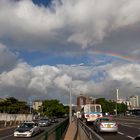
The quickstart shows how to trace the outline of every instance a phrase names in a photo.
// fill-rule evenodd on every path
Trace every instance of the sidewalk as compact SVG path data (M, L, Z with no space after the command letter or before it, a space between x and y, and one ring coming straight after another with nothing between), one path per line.
M68 129L64 138L64 140L80 140L77 134L77 138L76 139L77 128L75 120L73 119L72 123L68 126Z

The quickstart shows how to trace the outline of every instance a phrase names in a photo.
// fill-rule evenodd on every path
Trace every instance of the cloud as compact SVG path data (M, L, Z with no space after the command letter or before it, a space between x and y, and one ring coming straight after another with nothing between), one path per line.
M31 100L38 99L47 99L56 98L60 100L61 102L65 103L69 102L69 96L71 80L72 80L72 96L75 97L81 93L98 98L98 97L102 97L111 98L116 93L112 93L112 90L119 88L119 97L127 97L134 94L134 88L137 94L137 91L135 87L140 85L139 80L140 79L139 74L140 64L118 63L114 63L110 64L93 66L94 67L88 66L83 66L71 67L67 65L63 65L53 66L45 65L33 67L25 62L19 62L12 70L3 72L0 75L0 93L1 97L7 97L11 96L15 97L19 99ZM97 79L98 76L98 81Z
M93 57L92 61L92 55L97 51L121 54L133 58L139 58L140 51L139 47L140 41L139 37L140 33L139 27L140 27L140 0L108 0L104 1L100 0L66 0L61 4L57 3L57 0L52 1L55 2L49 7L45 7L36 5L31 1L24 0L16 2L8 0L0 0L0 42L3 43L0 46L0 93L1 97L13 96L19 98L25 99L42 98L59 98L61 101L66 102L69 96L69 86L72 78L72 92L76 97L81 91L85 94L100 97L111 97L112 93L112 90L118 88L121 96L125 97L138 92L134 90L136 86L140 85L139 80L139 73L140 65L135 63L109 61L106 63L105 58L99 59ZM65 65L49 66L51 65L32 66L22 60L19 60L18 55L13 51L18 49L21 50L32 51L37 50L35 51L49 52L51 56L54 53L58 55L63 54L70 56L78 54L79 55L87 53L91 55L89 62L90 65L93 61L95 66L70 67L69 65Z
M0 44L0 73L4 71L8 71L14 68L18 62L17 57L17 55L10 51L9 51L7 47L2 44Z
M108 0L104 1L100 0L93 0L92 2L89 0L70 0L72 1L66 0L61 4L58 4L58 0L54 0L52 5L49 7L45 7L36 5L31 1L23 0L18 2L14 2L9 0L0 0L0 37L2 41L8 43L17 48L23 47L30 50L45 50L53 48L54 50L62 47L65 51L71 48L74 50L73 46L74 44L76 49L79 46L84 48L86 47L97 46L100 51L99 43L101 47L102 45L101 50L106 48L103 43L105 39L113 49L114 47L109 43L112 43L105 38L111 38L113 33L121 32L119 36L124 30L123 35L125 35L121 38L126 38L125 43L127 39L128 40L135 40L130 36L135 33L136 36L140 31L138 30L130 30L133 28L139 28L140 4L139 0L117 0L119 1L112 0ZM134 44L131 44L127 45L124 46L127 47L132 48ZM135 49L137 49L139 45L135 45ZM116 47L122 49L122 45L120 48L119 45ZM140 43L137 38L137 44ZM129 36L126 35L128 30ZM117 41L112 40L113 43ZM126 27L128 27L126 31Z

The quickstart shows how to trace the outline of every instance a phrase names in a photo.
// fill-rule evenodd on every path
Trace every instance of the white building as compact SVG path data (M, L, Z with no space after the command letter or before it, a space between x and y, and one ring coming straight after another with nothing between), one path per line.
M42 102L43 101L37 100L32 103L32 107L33 109L38 111L40 107L41 105L42 107Z
M137 95L134 95L129 97L130 103L130 108L132 109L140 107L139 106L139 99Z

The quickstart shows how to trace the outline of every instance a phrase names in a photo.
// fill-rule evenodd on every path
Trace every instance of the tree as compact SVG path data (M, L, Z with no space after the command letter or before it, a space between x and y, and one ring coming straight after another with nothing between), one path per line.
M114 109L116 109L116 102L114 102L110 100L108 101L104 99L106 98L98 98L97 100L96 98L96 103L101 104L102 108L102 111L103 113L108 112L111 114L114 114L114 112L115 114ZM120 113L125 113L127 110L127 105L123 103L117 103L117 112Z
M13 97L8 97L10 98L7 98L3 101L0 102L0 112L3 113L11 113L9 114L13 113L11 114L25 113L29 113L29 107L26 102L22 101L18 101L17 99Z
M61 103L60 104L58 100L46 100L44 101L43 102L43 103L39 110L39 111L41 115L50 117L55 116L59 117L65 115L63 114L68 113L68 109Z

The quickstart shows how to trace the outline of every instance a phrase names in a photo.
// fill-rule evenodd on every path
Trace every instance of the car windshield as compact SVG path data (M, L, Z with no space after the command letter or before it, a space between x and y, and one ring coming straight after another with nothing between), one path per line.
M103 122L112 122L112 119L106 118L101 118L100 121Z
M48 119L41 119L41 121L48 121Z
M33 128L34 127L34 123L24 123L20 125L20 127L25 128Z
M96 110L97 112L101 112L101 110L100 106L96 106Z

